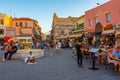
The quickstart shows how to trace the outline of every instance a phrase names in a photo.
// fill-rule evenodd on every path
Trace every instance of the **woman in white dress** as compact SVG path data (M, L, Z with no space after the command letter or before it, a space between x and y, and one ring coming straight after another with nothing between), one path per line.
M59 50L58 44L56 41L55 48L57 55L58 53L58 48Z

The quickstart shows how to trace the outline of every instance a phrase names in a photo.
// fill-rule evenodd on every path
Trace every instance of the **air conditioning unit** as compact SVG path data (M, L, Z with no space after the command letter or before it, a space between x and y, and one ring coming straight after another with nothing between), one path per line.
M120 30L120 23L115 25L116 29L118 29L119 28Z

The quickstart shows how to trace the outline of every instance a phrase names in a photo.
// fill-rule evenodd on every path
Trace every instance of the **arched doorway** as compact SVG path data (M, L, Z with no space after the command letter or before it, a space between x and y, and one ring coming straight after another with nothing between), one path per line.
M101 23L99 21L95 26L95 34L94 38L95 36L95 41L99 43L100 43L101 34L103 29L101 28L103 28ZM99 44L98 43L98 45L99 45Z
M97 33L101 33L102 31L102 25L99 21L95 26L95 32Z

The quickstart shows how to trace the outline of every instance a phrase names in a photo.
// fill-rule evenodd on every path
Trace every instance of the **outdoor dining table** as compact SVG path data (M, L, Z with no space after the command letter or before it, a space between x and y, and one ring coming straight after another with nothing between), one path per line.
M92 60L92 67L91 67L88 69L94 70L98 70L100 69L95 67L96 59L97 58L96 53L98 53L99 49L97 48L93 48L89 50Z

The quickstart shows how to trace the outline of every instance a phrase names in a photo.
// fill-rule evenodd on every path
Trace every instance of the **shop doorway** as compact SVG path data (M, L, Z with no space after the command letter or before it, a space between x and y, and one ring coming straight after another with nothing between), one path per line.
M101 38L101 34L103 29L102 25L99 21L95 26L95 40L97 40Z

